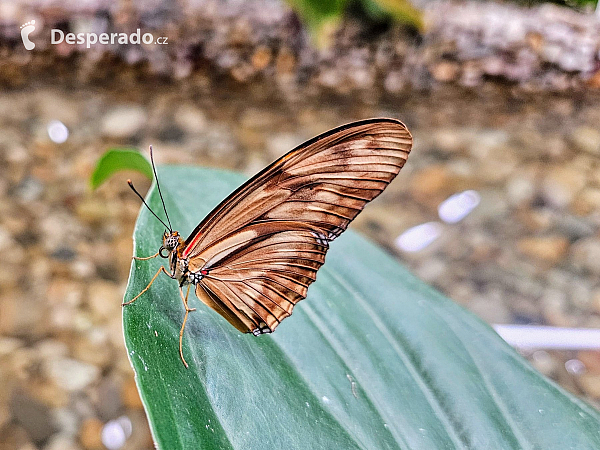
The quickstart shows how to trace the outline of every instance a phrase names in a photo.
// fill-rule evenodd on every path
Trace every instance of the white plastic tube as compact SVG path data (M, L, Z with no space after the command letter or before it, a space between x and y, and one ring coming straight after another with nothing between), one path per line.
M600 349L600 329L584 329L541 326L517 325L493 325L493 327L500 336L508 343L512 346L523 349L540 349L571 350Z

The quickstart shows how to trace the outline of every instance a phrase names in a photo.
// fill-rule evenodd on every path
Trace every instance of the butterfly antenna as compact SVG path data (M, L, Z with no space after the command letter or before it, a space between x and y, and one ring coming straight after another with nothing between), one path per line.
M152 166L156 182L159 194L163 207L167 220L169 224L169 231L172 232L172 228L170 220L168 215L163 197L161 191L158 179L154 162L153 157L153 150L152 145L150 145L149 150L150 150L150 154Z
M133 191L141 200L143 203L148 209L165 227L166 228L170 230L170 227L167 226L163 220L158 217L156 213L152 210L141 195L135 188L133 185L132 181L128 178L127 182L129 186Z

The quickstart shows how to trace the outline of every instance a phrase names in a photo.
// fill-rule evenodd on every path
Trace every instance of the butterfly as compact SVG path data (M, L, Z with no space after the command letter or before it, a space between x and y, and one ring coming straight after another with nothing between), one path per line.
M169 270L161 266L149 283L138 295L122 305L130 305L148 290L161 272L178 282L185 313L179 336L179 354L184 365L188 367L182 350L183 335L189 312L196 310L188 306L190 287L194 285L196 296L241 332L257 335L273 332L282 321L291 315L295 305L306 296L309 285L314 282L330 245L369 202L379 195L395 177L403 166L412 147L412 136L404 124L394 119L378 118L355 122L330 130L303 143L268 166L232 193L207 215L185 240L172 227L161 192L150 147L152 165L167 223L158 217L128 179L129 185L151 212L165 227L161 246L156 254L148 257L133 257L137 260L148 260L159 256L168 260Z

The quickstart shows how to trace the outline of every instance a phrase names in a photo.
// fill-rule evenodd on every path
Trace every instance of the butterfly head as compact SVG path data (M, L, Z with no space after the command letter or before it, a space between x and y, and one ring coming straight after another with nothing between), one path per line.
M170 254L174 251L181 245L183 245L184 242L180 234L176 231L170 231L166 230L163 235L163 243L159 251L160 256L164 258L168 258ZM163 253L164 250L168 253Z

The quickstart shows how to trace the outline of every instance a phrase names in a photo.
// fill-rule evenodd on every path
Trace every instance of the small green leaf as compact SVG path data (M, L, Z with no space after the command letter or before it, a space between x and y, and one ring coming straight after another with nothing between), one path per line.
M397 21L403 23L407 23L423 31L424 26L422 14L420 10L414 7L409 0L362 0L365 7L369 12L375 16L381 16L382 13L387 14Z
M308 29L315 44L319 47L327 47L343 16L348 0L286 0L299 16Z
M350 230L332 243L327 258L307 296L272 335L255 336L238 332L225 319L190 295L189 305L198 309L190 314L184 337L184 353L190 367L185 369L178 355L179 332L184 313L176 282L162 274L136 302L123 308L124 337L136 380L157 446L163 449L509 449L600 449L600 413L539 374L487 325L407 272L389 255ZM185 167L164 167L159 174L166 205L173 224L185 236L221 200L242 182L244 177L229 172ZM164 227L143 207L134 231L136 256L148 256L157 252ZM133 261L125 301L132 298L144 289L164 260ZM159 212L162 204L154 187L148 195L149 205Z
M93 190L101 185L105 180L118 171L127 170L133 170L141 173L150 179L153 179L153 174L152 167L147 159L138 151L134 149L116 148L111 148L98 161L94 171L90 179L90 184Z

